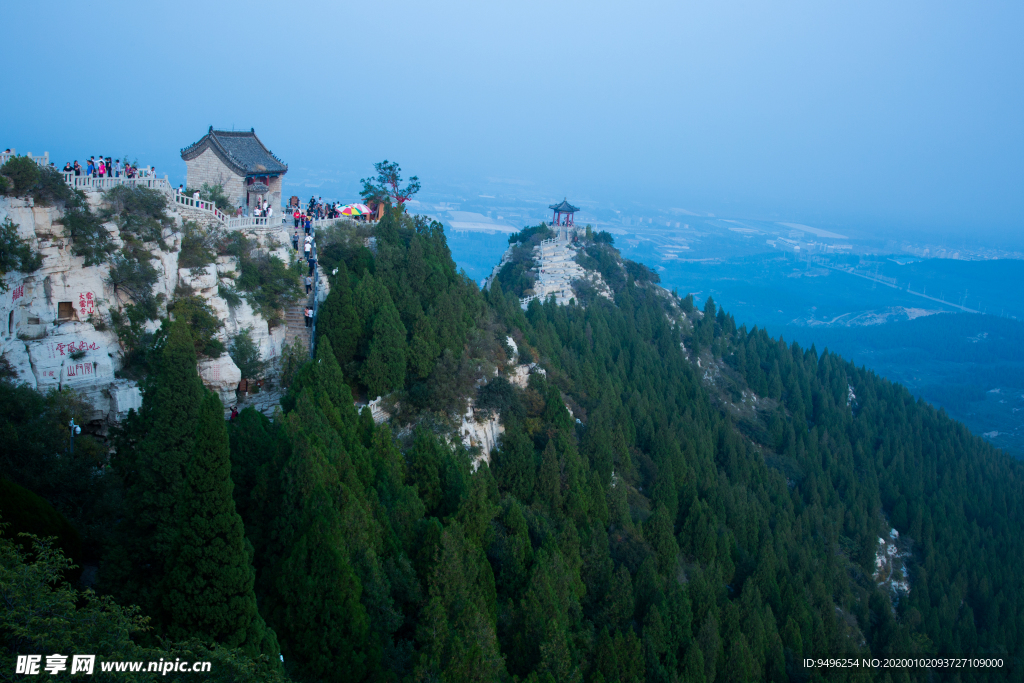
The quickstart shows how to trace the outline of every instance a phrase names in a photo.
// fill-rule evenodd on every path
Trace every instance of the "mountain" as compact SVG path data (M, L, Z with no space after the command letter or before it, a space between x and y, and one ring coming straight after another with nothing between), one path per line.
M709 298L702 307L659 286L655 272L623 258L605 232L558 243L543 225L512 236L510 251L483 291L454 267L440 223L391 211L374 227L343 224L319 233L320 262L331 281L317 320L316 358L284 375L287 391L275 420L248 409L228 424L234 511L242 520L253 573L252 590L267 628L261 651L278 642L285 674L295 680L490 681L1016 680L1022 674L1024 525L1022 465L901 387L832 354L780 342L761 330L740 327ZM178 357L166 351L145 391L142 412L123 432L107 486L123 491L128 510L160 508L170 521L178 503L147 498L138 473L180 473L191 510L197 503L188 468L159 469L194 440L159 421L158 404L191 416L199 406L173 401L185 376L172 371ZM181 518L143 544L124 520L102 557L99 586L128 603L140 594L158 611L166 585L139 583L153 567L171 566L170 550L191 525ZM864 658L974 656L999 668L886 669L863 665ZM857 658L854 668L818 670L805 658ZM155 615L179 634L189 630L182 612ZM498 443L481 445L467 426L489 424ZM222 452L210 427L203 463ZM243 636L208 636L225 649Z

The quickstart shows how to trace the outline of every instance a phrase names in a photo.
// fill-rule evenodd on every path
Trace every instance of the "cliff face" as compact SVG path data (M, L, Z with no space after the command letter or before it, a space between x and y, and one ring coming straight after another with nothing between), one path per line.
M129 302L122 296L120 301L107 283L110 265L84 266L84 257L74 256L60 221L62 209L36 206L31 199L0 197L0 222L9 217L18 227L18 235L43 257L42 266L33 273L9 273L4 279L7 290L0 293L0 353L11 365L20 381L44 391L51 388L75 390L94 408L88 419L101 424L114 422L141 405L141 395L135 382L115 377L122 366L122 350L115 332L109 328L109 312ZM279 358L286 333L284 327L269 328L268 324L245 300L232 308L218 293L219 283L232 284L230 276L238 270L234 257L218 257L217 262L201 269L178 268L178 255L183 217L170 205L167 210L174 227L164 230L163 242L146 243L159 276L152 293L171 301L179 284L189 286L208 303L223 324L216 336L227 345L241 329L250 328L265 361ZM218 358L201 359L198 369L206 385L219 393L226 406L232 405L241 373L226 353ZM288 262L287 238L280 228L256 234L262 245ZM103 200L100 192L85 193L94 213L102 208ZM104 225L116 246L122 244L117 224L109 222ZM146 331L155 331L160 323L150 320Z

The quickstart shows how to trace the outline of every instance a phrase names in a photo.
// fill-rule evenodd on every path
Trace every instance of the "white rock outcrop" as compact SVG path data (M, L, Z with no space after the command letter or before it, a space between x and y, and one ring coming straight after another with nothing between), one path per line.
M88 420L114 422L141 406L141 393L134 382L116 378L123 358L116 334L105 327L111 311L129 302L108 286L109 264L85 266L83 257L73 255L60 220L63 212L59 208L35 206L31 199L0 197L0 222L8 218L17 225L18 235L42 256L42 266L33 273L10 273L3 278L6 291L0 292L0 354L10 363L19 381L39 389L75 389L93 409ZM219 294L219 285L231 283L238 270L234 257L218 257L216 264L194 269L178 267L182 207L169 203L167 213L174 221L173 229L165 230L163 243L147 243L159 276L152 293L170 301L179 285L186 285L205 300L224 325L217 337L227 345L240 330L249 328L265 360L273 361L280 357L285 337L284 326L273 328L244 301L232 308ZM241 372L226 353L217 359L204 359L197 368L205 384L219 394L226 407L233 404ZM289 260L287 231L283 225L262 229L256 237L263 248ZM102 193L88 190L85 197L95 213L102 207ZM105 223L114 244L122 244L116 223ZM148 322L147 331L155 331L160 323Z
M468 402L467 412L462 416L459 432L463 445L467 448L480 447L480 454L474 458L472 465L473 472L477 469L481 461L490 463L492 453L497 447L499 437L504 433L504 428L501 424L499 415L495 411L485 415L477 415L473 405L472 398Z

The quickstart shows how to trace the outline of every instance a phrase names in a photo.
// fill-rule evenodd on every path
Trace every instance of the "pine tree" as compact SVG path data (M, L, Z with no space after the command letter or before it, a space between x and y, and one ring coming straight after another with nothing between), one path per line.
M369 354L362 370L362 380L367 387L371 397L381 396L403 387L405 380L407 347L406 340L406 330L393 303L388 299L375 317L373 324L373 334L370 344Z
M331 340L332 346L339 365L343 368L354 359L359 343L361 330L359 318L354 302L347 268L343 260L338 267L338 273L334 276L330 293L319 310L317 325L317 330L320 337L326 337Z
M192 453L204 389L196 368L196 355L192 337L186 321L171 322L165 343L158 355L157 369L146 392L140 413L128 427L128 435L118 447L118 462L126 482L126 515L119 534L122 540L107 565L108 573L103 581L125 600L138 604L150 615L158 615L161 602L159 589L178 529L178 506L184 481L186 465Z
M178 512L178 530L163 587L163 602L168 618L168 635L182 639L196 636L241 649L251 656L265 654L273 658L278 654L276 636L265 624L258 611L253 588L255 577L251 563L252 547L245 538L241 517L237 514L232 496L231 466L228 435L220 399L208 390L202 404L191 457L187 465Z
M292 452L282 471L283 504L276 534L281 539L279 556L275 558L275 582L269 598L268 619L280 636L286 670L301 680L334 681L358 681L375 666L376 654L368 645L370 625L366 610L360 601L363 588L350 560L343 519L333 493L341 487L336 462L348 459L339 451L340 443L312 398L312 389L307 387L299 397L295 411L289 414L286 425L292 444Z

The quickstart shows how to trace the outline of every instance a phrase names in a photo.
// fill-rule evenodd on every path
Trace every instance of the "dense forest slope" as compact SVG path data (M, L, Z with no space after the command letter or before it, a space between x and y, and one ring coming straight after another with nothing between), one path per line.
M740 328L709 299L703 311L659 286L651 270L622 260L606 234L585 238L577 262L600 274L614 301L583 285L567 307L533 300L524 312L518 299L530 282L523 259L512 259L484 293L455 270L440 225L395 212L384 217L372 236L342 229L318 238L332 289L319 318L316 359L290 373L283 414L273 421L249 409L225 427L195 373L195 353L187 325L177 320L152 354L154 367L142 409L119 435L113 469L98 479L103 505L86 495L53 504L79 529L109 521L110 534L95 533L101 589L152 618L152 630L105 648L211 648L236 678L314 681L556 681L1021 680L1024 631L1022 466L900 387L828 353L781 343L760 331ZM936 654L1000 658L1001 669L809 669L803 658ZM70 409L52 399L41 411L4 417L6 476L31 489L46 483L25 457L42 415ZM457 427L467 410L499 414L505 433L488 462L462 446ZM10 548L0 558L3 576L25 575L44 560ZM46 638L3 624L5 660ZM384 395L390 423L378 423L353 401ZM54 589L41 583L27 602Z

